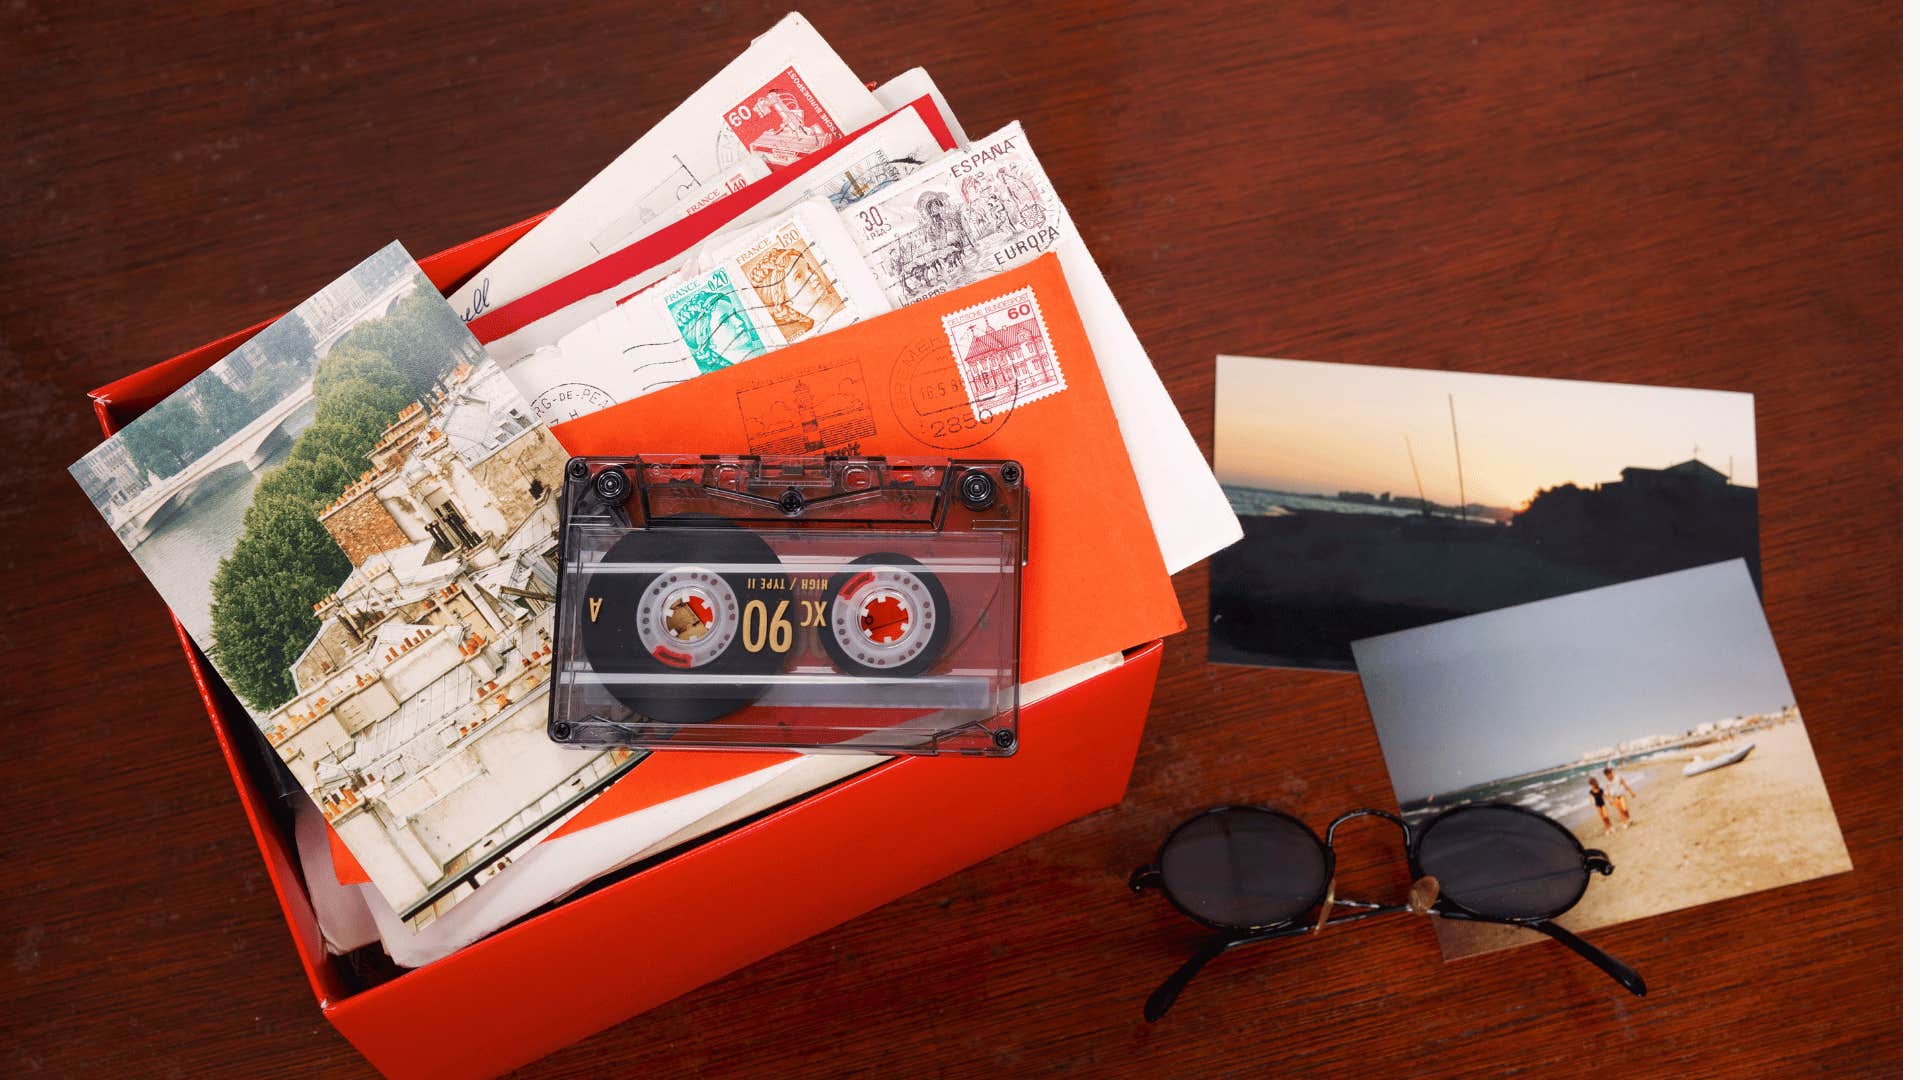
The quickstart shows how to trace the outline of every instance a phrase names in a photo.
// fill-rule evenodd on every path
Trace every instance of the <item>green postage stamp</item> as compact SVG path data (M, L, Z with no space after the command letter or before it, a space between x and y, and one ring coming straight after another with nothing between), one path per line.
M664 302L680 335L702 373L713 372L763 354L767 349L756 328L743 298L752 294L735 282L725 267L720 267L703 276L678 286L666 295Z

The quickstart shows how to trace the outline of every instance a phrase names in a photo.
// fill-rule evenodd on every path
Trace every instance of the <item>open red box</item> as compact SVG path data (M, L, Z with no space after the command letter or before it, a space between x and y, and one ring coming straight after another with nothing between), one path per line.
M1160 642L1142 643L1120 666L1022 710L1020 752L1009 758L909 757L878 766L517 924L428 966L357 993L325 952L292 844L244 747L248 719L176 622L177 630L322 1013L382 1072L393 1077L489 1075L515 1067L659 1004L1052 828L1121 800L1132 768L1161 656ZM102 430L111 434L267 326L262 322L92 391ZM537 217L425 258L420 266L443 291L473 272L538 222ZM950 828L954 806L991 807L962 831ZM779 882L782 904L765 903L770 882ZM634 933L633 927L674 926L672 934Z

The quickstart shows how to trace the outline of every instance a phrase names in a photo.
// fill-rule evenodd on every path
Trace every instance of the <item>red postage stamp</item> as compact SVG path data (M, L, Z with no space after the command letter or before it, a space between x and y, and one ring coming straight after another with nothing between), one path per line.
M725 120L743 146L770 166L786 165L839 139L842 134L818 99L790 65L758 90L727 112Z
M976 421L983 421L1067 388L1045 321L1030 288L1024 288L943 317L943 327Z

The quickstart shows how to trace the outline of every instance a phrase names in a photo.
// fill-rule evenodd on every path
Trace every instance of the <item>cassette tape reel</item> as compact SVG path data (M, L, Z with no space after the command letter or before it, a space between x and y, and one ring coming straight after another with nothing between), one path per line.
M572 459L561 495L561 567L549 735L558 742L589 746L752 748L1005 755L1017 749L1019 576L1025 553L1026 477L1017 462L903 458L640 457Z

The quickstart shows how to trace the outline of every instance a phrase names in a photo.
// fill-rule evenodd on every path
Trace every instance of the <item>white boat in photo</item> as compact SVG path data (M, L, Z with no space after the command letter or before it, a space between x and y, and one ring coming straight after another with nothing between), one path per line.
M1755 744L1749 743L1733 751L1710 759L1695 758L1683 768L1683 775L1689 777L1708 772L1743 761L1753 750Z

